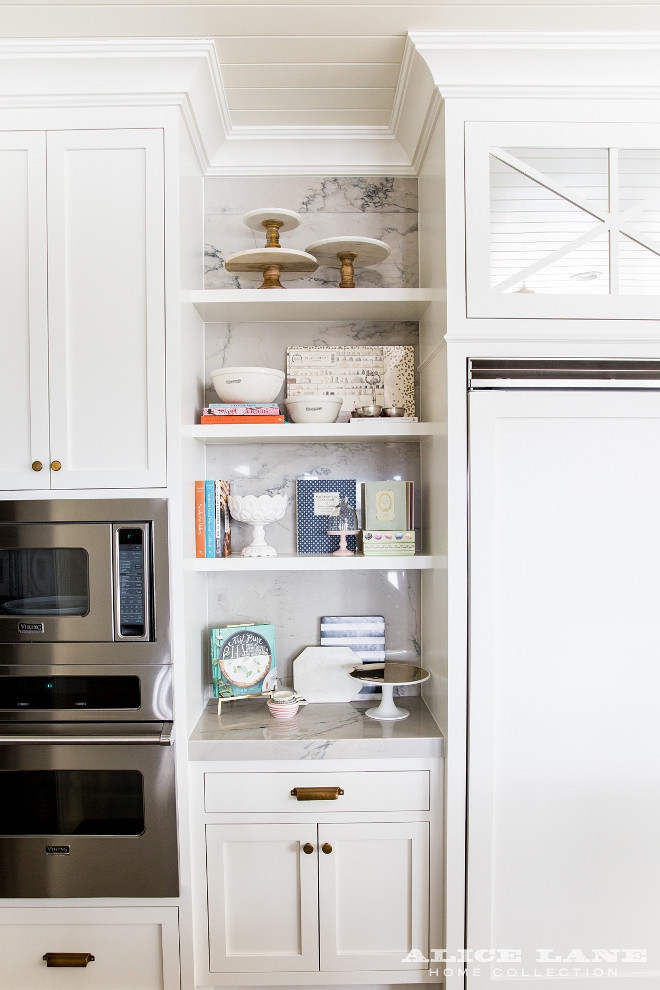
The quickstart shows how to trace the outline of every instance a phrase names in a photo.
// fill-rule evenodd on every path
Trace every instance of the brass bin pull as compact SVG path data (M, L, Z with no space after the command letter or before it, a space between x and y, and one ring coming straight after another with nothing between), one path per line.
M95 957L91 953L79 952L75 953L61 952L48 952L42 956L48 967L76 967L81 968L87 966L89 962L94 961Z
M344 790L339 787L294 787L291 791L291 796L295 796L297 801L335 800L340 796L344 794Z

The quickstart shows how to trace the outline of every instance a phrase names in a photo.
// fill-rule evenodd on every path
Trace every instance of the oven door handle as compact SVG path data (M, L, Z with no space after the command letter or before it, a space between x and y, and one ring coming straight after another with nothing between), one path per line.
M151 734L123 734L89 735L84 733L65 735L27 733L23 735L6 735L0 734L0 744L22 745L27 744L67 744L71 745L128 744L172 745L174 741L173 723L169 723L161 729Z

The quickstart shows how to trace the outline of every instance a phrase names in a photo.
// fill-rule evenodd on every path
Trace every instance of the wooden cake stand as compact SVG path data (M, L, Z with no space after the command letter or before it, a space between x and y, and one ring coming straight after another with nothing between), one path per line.
M312 255L303 251L281 248L279 240L279 232L295 229L300 223L300 216L292 211L273 208L264 208L248 212L242 220L252 230L266 230L266 243L264 247L237 252L229 256L225 263L225 269L229 272L260 272L264 275L261 289L285 289L280 280L280 274L284 272L314 272L318 267L318 263Z
M403 719L409 716L409 711L396 706L393 699L393 690L395 686L402 686L422 683L430 677L429 672L422 668L413 664L393 662L368 663L357 666L350 672L350 676L363 683L377 685L382 688L382 700L378 707L368 709L365 714L372 719L390 721Z
M345 237L333 237L320 240L307 246L306 251L315 257L319 263L329 267L336 267L341 268L339 288L355 288L354 273L354 267L368 267L379 263L387 258L391 253L391 249L385 242L367 237L355 237L351 238Z

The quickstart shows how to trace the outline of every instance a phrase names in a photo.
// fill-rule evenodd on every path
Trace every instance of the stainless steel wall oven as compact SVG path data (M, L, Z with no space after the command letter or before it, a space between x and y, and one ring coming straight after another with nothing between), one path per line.
M171 657L169 643L167 505L162 499L0 502L0 897L164 897L178 894Z

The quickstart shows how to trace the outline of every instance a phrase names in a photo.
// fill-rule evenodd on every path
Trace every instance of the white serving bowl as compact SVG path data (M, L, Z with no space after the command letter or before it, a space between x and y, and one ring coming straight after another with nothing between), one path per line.
M288 415L291 421L295 423L334 423L337 419L342 406L342 398L335 398L308 396L298 398L286 399L285 403Z
M282 386L285 376L283 372L276 369L261 367L224 367L212 371L211 376L214 388L221 401L226 402L262 402L267 403L275 400Z

